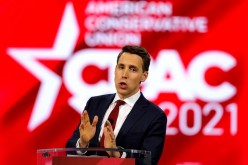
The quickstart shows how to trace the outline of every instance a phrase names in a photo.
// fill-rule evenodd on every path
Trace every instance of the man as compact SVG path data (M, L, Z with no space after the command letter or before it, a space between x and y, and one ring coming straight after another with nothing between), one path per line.
M78 147L82 148L89 147L100 147L109 148L118 148L144 150L151 151L152 159L152 164L157 164L163 151L166 129L167 119L165 113L156 105L146 99L140 91L140 84L147 79L150 62L150 55L144 48L136 46L124 46L119 54L117 58L117 64L115 68L115 76L114 80L117 93L98 96L90 98L86 105L85 110L81 116L81 122L74 132L72 136L67 142L66 147ZM124 100L124 105L119 105L119 111L117 120L115 126L110 121L111 111L113 110L117 100ZM117 152L108 152L110 157L121 157L121 153ZM112 126L115 127L113 131Z

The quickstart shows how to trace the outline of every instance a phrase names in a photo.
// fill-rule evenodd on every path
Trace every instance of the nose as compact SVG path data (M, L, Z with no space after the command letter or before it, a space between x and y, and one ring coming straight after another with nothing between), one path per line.
M122 78L127 78L128 76L127 77L128 73L128 70L126 69L124 69L122 73Z

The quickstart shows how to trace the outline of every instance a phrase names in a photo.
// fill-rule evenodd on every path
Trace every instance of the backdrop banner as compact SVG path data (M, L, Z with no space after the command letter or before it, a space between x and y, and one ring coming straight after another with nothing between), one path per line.
M0 69L1 73L0 88L0 164L19 164L32 165L36 164L36 149L53 148L64 148L66 142L78 124L86 102L91 96L115 92L114 83L114 71L118 54L124 45L139 45L145 47L152 56L148 79L142 86L141 90L147 98L162 108L167 115L168 121L165 146L159 164L164 165L248 165L248 144L247 140L248 120L247 102L248 66L247 46L248 30L247 13L248 5L245 0L210 0L206 2L195 0L180 1L176 0L167 1L149 0L132 1L94 0L68 0L60 1L50 0L34 1L0 0Z

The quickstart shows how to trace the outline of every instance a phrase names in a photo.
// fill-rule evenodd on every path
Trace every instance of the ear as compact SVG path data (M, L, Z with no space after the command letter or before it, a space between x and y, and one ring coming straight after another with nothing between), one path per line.
M144 71L141 79L141 82L143 82L147 79L148 75L148 71Z

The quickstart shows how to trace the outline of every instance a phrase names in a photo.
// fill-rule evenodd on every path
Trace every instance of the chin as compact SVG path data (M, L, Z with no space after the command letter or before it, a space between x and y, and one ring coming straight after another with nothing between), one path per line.
M117 91L120 96L124 98L126 98L127 95L128 94L119 90Z

